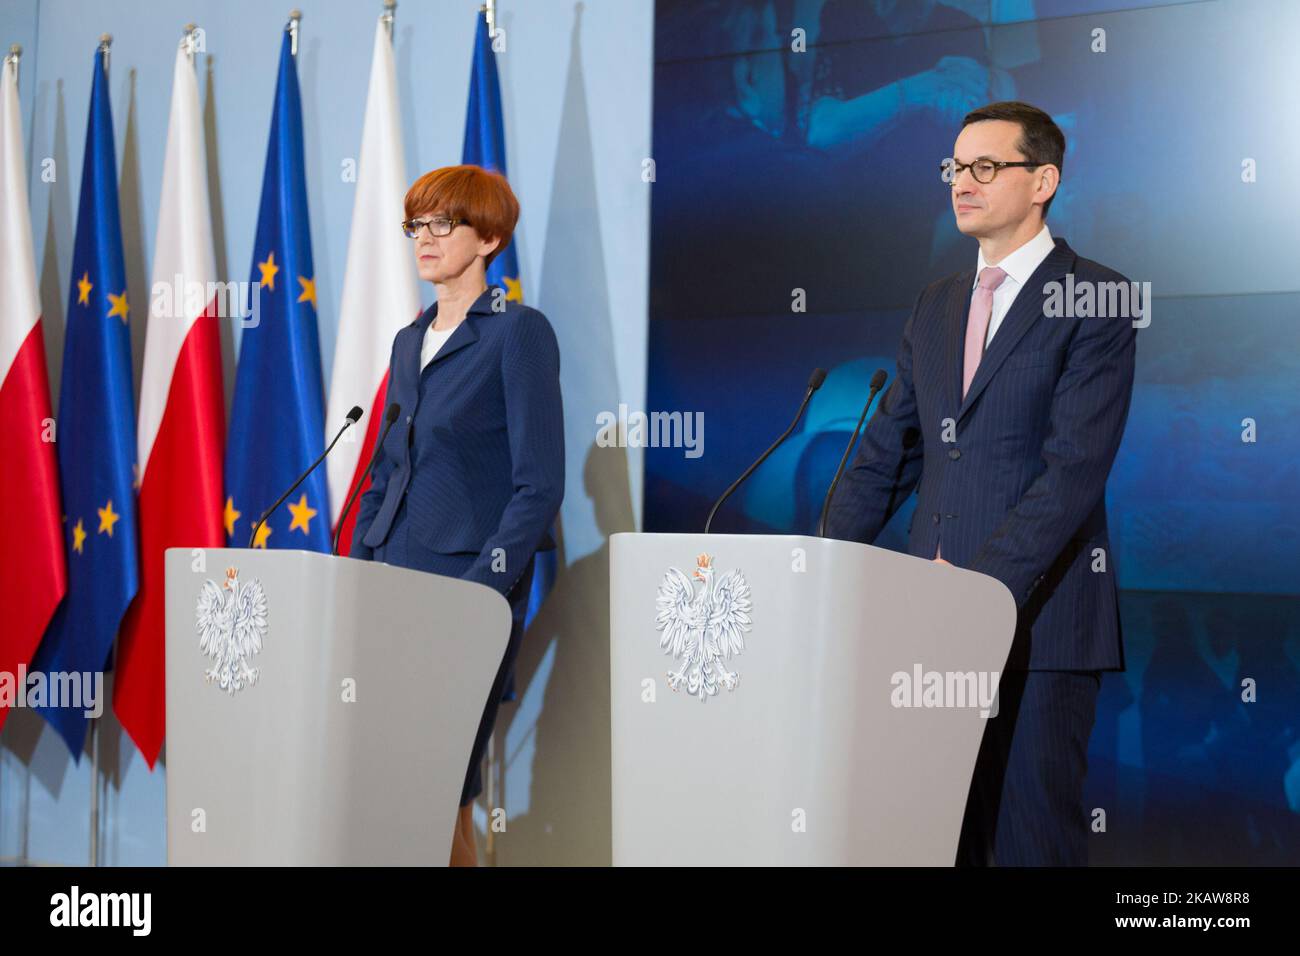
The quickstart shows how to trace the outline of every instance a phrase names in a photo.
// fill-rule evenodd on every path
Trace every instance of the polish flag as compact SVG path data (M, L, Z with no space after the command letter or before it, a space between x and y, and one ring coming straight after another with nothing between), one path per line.
M30 225L17 80L17 57L8 57L2 65L0 81L0 613L5 621L0 629L0 675L12 675L30 662L52 615L67 589L61 526L61 511L52 415ZM0 727L5 721L9 707L0 705Z
M123 623L117 655L114 711L152 769L163 744L165 719L164 672L164 550L171 547L224 547L223 502L223 390L215 285L216 280L201 111L194 62L184 39L176 57L162 184L138 418L138 454L141 587Z
M382 421L391 348L397 332L416 318L421 310L412 248L401 231L407 187L392 43L382 18L376 30L356 182L356 190L326 419L326 435L332 437L342 425L350 408L359 404L365 412L366 429L363 441L341 441L326 461L333 526L337 529L339 514L365 469ZM354 504L340 540L340 553L347 555L358 506Z

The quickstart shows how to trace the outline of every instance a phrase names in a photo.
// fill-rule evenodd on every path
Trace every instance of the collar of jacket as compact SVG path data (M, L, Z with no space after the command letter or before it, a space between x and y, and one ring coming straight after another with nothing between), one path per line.
M476 314L481 315L489 315L493 313L492 304L493 297L496 287L489 285L487 289L473 302L467 311L467 316ZM419 328L422 336L436 318L438 306L436 300L429 308L409 324L408 328Z
M476 341L479 336L473 316L490 316L494 312L492 305L495 288L491 285L472 304L467 312L465 320L460 323L439 351L430 364L436 363ZM417 367L425 334L437 316L437 301L432 305L403 331L409 341L403 344L403 350L413 352L417 375L424 370Z

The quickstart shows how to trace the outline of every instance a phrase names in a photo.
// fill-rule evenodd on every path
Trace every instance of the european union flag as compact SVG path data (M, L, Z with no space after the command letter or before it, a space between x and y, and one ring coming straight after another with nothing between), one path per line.
M290 34L286 32L282 45L253 258L250 287L251 314L258 321L243 328L234 393L226 468L225 528L232 546L244 547L258 518L320 454L324 446L323 385L317 327L315 280L309 231L300 93ZM258 531L252 546L330 551L331 545L325 469L316 469Z
M475 40L462 162L493 170L507 177L505 144L499 78L485 11L479 13ZM507 301L523 302L523 294L515 246L512 241L490 264L487 271L487 282L505 290ZM553 585L556 573L556 554L553 541L545 543L550 546L536 555L532 585L525 623L529 625ZM513 675L507 681L504 699L514 700Z
M493 170L507 177L505 144L499 80L485 13L479 13L474 50L462 162ZM505 290L509 301L523 302L523 297L515 246L512 241L494 260L487 270L487 282Z
M47 695L57 688L94 686L70 675L103 674L120 622L139 586L135 489L136 428L127 296L118 202L114 136L105 63L96 52L71 275L56 436L63 506L69 590L52 620L29 670L45 674ZM63 738L79 761L87 728L86 712L103 709L103 700L75 702L61 695L32 705Z

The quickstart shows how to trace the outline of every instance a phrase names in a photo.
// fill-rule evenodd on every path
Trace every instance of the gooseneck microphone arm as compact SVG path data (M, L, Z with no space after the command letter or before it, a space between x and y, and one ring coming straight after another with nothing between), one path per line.
M370 460L365 471L353 490L341 513L335 533L331 554L338 556L342 532L349 513L360 492L365 485L378 459L379 452L383 447L389 432L400 415L401 409L399 403L393 403L388 406L385 417L385 427L371 455Z
M269 517L301 484L327 456L348 428L352 427L363 415L362 409L358 406L354 406L348 414L345 422L327 448L274 504L264 511L253 527L249 540L248 547L252 548L258 532Z
M823 504L817 531L818 537L825 537L825 530L833 497L864 423L872 402L877 394L883 387L887 378L886 372L882 369L878 369L871 379L869 396L850 440L844 452Z
M726 500L782 443L792 432L800 420L812 396L822 385L826 377L826 371L818 367L811 375L805 394L796 414L790 425L772 445L732 483L715 503L708 514L704 528L704 534L709 533L711 523L717 511Z

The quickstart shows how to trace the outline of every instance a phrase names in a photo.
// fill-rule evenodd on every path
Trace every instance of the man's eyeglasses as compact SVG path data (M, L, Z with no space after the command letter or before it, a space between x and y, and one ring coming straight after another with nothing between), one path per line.
M422 229L427 226L432 237L444 237L450 234L457 225L468 224L468 220L461 218L436 217L429 219L415 219L403 221L402 226L404 234L409 238L414 239L418 237Z
M975 180L982 184L991 183L1001 169L1013 167L1035 168L1045 164L1026 161L995 161L988 159L978 159L968 164L960 164L953 158L944 158L940 165L941 176L944 183L950 186L955 183L963 170L969 168Z

